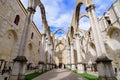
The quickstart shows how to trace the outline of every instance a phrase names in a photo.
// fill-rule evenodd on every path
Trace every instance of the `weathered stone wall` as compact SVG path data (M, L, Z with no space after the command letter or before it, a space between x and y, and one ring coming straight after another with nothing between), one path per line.
M99 21L99 23L102 35L105 45L107 53L107 56L112 60L113 60L112 62L114 71L115 73L115 68L117 69L117 73L119 77L120 62L119 64L120 56L120 9L119 11L120 7L120 3L119 0L116 0L116 1L109 9L106 13L107 13L107 15L106 17L106 14L104 15L103 16ZM111 24L108 24L107 20L108 19L109 21L110 19ZM107 19L105 18L107 17Z
M66 50L65 47L66 49L65 43L66 45L66 41L64 40L65 39L61 40L61 43L57 41L57 38L55 41L56 46L55 47L55 62L58 66L60 62L61 63L66 64Z
M19 1L20 0L0 0L4 2L0 2L0 59L5 59L7 61L11 61L17 56L20 43L21 39L22 41L21 37L25 22L26 16L26 11L23 6ZM40 46L39 44L41 40L41 35L37 28L34 24L34 23L31 24L31 28L30 33L33 33L34 34L32 40L31 38L31 34L29 34L28 49L26 49L26 54L25 54L28 60L29 60L28 62L32 61L32 63L36 64L34 65L38 64L40 51ZM19 14L19 22L17 26L14 22L17 14L18 16ZM32 47L32 51L31 49Z

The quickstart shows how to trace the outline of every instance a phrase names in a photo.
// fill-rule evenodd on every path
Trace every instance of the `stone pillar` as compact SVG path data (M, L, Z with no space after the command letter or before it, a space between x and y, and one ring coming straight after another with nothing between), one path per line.
M53 69L54 59L54 52L53 45L52 43L51 50L51 69Z
M48 69L50 69L51 59L51 44L48 40L48 55L49 53L48 58Z
M67 47L67 58L66 56L67 62L67 68L70 69L71 60L70 55L70 49L71 48Z
M72 41L70 45L71 47L71 69L74 70L75 70L75 66L74 59L74 50Z
M80 49L80 42L79 37L79 33L77 33L75 34L76 38L76 42L77 54L77 64L78 62L77 67L78 73L84 73L85 72L84 69L84 64L82 64L82 60L83 60Z
M95 14L95 8L93 4L89 5L86 9L88 13L90 20L93 34L95 45L97 53L98 59L97 57L96 63L97 61L97 66L99 75L99 79L102 80L116 80L112 67L111 60L107 58L107 54L105 48L102 38L99 27L96 15Z
M51 67L49 68L53 69L52 64L53 64L53 60L54 50L53 52L54 48L53 50L53 44L51 44L50 49L51 53L50 54L50 65Z
M52 59L53 53L52 48L53 48L51 43L50 48L50 69L52 69Z
M99 44L98 40L99 42L98 37L98 36L95 24L93 20L90 7L87 7L86 10L87 10L90 21L93 35L94 40L97 53L97 56L100 56L102 52L101 53L101 49L99 45Z
M41 62L43 63L39 65L41 66L42 65L41 69L42 67L42 71L44 71L45 67L44 63L45 65L45 52L46 42L46 38L45 40L46 35L45 32L43 32L42 37L42 41L40 47L41 45L41 50L40 51L42 52L39 52L43 54L40 54L40 62Z
M30 31L30 27L33 19L33 14L34 16L35 9L29 6L28 9L28 13L26 17L25 24L22 35L19 49L18 54L18 55L14 60L14 62L12 72L10 78L10 80L25 80L25 71L27 59L26 60L25 53L26 49L29 35Z

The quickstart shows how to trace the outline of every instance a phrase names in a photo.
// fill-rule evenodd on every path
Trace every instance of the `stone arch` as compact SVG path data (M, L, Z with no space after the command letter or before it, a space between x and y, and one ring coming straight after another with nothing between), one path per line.
M56 56L58 60L58 64L60 68L61 68L63 64L65 64L66 59L65 58L66 54L65 53L65 47L63 43L58 43L55 48ZM64 56L63 57L63 55L64 55Z
M83 30L88 31L89 30L91 26L90 25L90 19L87 13L83 14L81 14L79 20L79 24L78 28Z
M13 52L15 51L13 51L18 38L17 37L17 33L13 30L8 30L1 39L0 42L0 57L8 61L12 60Z
M112 39L114 39L120 42L120 29L116 27L112 26L112 28L111 26L107 33L108 36Z
M65 46L61 41L59 44L58 42L55 46L55 52L58 53L59 53L59 49L61 53L65 50ZM60 46L64 46L62 48L58 47Z
M65 48L65 46L64 43L60 42L55 45L55 50L57 47L58 46L61 44L64 46L63 51Z
M65 48L65 44L61 41L55 45L55 50L57 47L57 46L61 45L60 44L64 46L63 51Z
M83 13L85 14L80 14L79 19L79 20L84 17L90 18L89 17L87 13Z
M57 36L57 39L61 41L66 39L64 37L60 35L61 36ZM61 37L62 39L63 40L60 39Z
M88 14L87 13L85 14L81 14L80 11L82 9L80 9L82 5L85 5L85 8L91 4L93 4L93 0L77 0L76 5L75 11L73 17L72 22L72 26L74 26L74 31L75 33L78 29L79 22L80 18L83 18L81 17L85 16L89 18Z
M75 31L77 31L79 23L79 19L81 14L80 13L80 9L82 5L85 5L86 6L85 0L77 0L76 8L75 11L74 18L74 22L75 26L74 24L75 28L74 26Z
M60 31L64 32L66 35L66 33L63 29L60 29L56 30L53 34L54 37L56 33Z
M43 27L43 33L45 33L49 32L49 31L48 27L49 28L46 18L46 14L44 6L40 0L29 0L28 5L28 9L29 11L32 7L33 11L34 12L35 12L37 7L39 7L41 14L42 21ZM32 6L35 5L34 7Z

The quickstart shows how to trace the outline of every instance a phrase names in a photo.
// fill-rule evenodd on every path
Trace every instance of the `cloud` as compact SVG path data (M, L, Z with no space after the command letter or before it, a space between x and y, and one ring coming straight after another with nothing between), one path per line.
M96 8L96 12L97 16L102 16L104 12L108 10L112 4L113 3L117 0L94 0L94 1Z
M90 26L90 22L88 18L86 17L84 17L80 19L79 24L79 28L85 30L89 30Z
M68 28L68 26L69 28L72 20L73 12L75 8L76 0L51 0L53 1L49 0L42 0L40 1L44 4L46 12L47 19L48 23L51 28L51 32L55 32L58 29L64 29L67 33ZM96 12L97 16L102 16L102 15L104 12L105 11L108 9L115 0L94 0L94 1L96 8ZM34 21L40 31L41 33L42 31L42 27L41 18L41 14L39 8L37 8L37 11L34 16ZM88 21L81 20L80 25L79 27L84 29L86 30L90 24L89 25ZM21 0L21 1L27 9L28 1L29 0ZM83 10L83 8L85 9L83 5L82 11L84 12L86 10Z

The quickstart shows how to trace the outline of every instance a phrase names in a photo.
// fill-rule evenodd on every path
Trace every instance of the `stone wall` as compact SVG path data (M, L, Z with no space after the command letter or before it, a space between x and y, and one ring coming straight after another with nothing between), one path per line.
M105 13L101 19L99 19L99 23L102 35L106 49L107 53L107 56L112 60L114 61L112 61L114 72L116 73L117 70L117 76L119 76L120 64L119 62L120 58L120 12L119 7L120 9L120 4L119 0L116 0L115 4L114 2L113 4L109 9L109 10L105 12Z
M1 9L0 14L0 59L5 59L7 61L13 61L13 59L17 56L19 48L20 42L22 40L21 37L25 22L27 12L19 0L0 0L0 11ZM33 64L36 65L38 64L40 53L40 48L41 34L38 30L34 23L34 21L31 25L31 28L30 33L32 34L29 34L29 40L28 42L25 56L27 57L29 63L31 60ZM33 36L31 35L33 34ZM32 39L31 37L32 36Z

